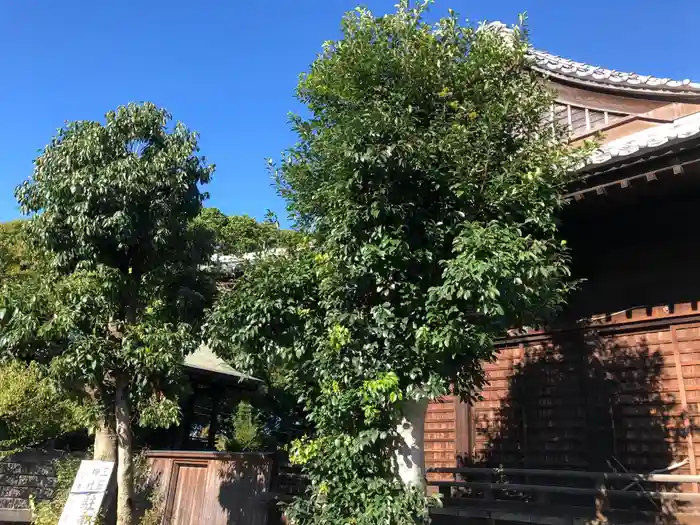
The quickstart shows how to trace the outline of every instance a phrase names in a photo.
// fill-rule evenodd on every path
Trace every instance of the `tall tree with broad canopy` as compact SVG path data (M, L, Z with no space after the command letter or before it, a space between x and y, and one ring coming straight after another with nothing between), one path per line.
M299 139L276 168L279 189L300 225L314 234L313 244L256 262L214 308L208 321L208 334L215 349L251 372L273 367L287 371L287 384L304 404L314 432L291 447L291 457L311 478L309 493L286 509L292 524L406 524L428 522L423 466L423 422L427 401L452 392L468 399L484 385L483 362L494 358L494 342L511 327L536 324L563 304L570 284L567 249L556 233L562 187L584 153L566 148L563 132L544 120L554 99L526 64L527 39L522 26L506 31L490 26L462 26L453 12L432 26L422 20L428 1L414 8L402 0L396 13L379 18L360 8L343 17L343 39L327 43L298 85L297 96L308 108L308 117L292 120Z
M206 197L199 186L208 182L213 170L198 154L197 135L180 123L170 126L170 114L150 103L125 105L107 113L105 122L77 121L64 127L36 160L33 175L15 192L24 212L33 216L28 226L29 238L47 251L53 265L64 278L54 282L47 281L39 288L5 287L0 295L0 349L5 355L47 363L66 389L81 391L101 403L103 420L113 416L118 448L118 475L117 520L120 525L132 525L133 487L132 421L136 415L143 425L170 425L180 417L177 399L184 356L198 345L198 322L212 290L211 283L198 269L211 256L209 237L191 226Z

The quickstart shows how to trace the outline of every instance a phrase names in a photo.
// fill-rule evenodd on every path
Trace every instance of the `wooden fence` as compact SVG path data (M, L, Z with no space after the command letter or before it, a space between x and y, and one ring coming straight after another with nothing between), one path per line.
M158 483L164 498L164 512L162 524L169 525L267 525L271 503L270 486L273 468L273 459L269 454L169 451L156 451L147 453L153 477Z
M433 510L434 516L451 516L450 520L443 523L457 523L453 518L483 519L490 523L497 521L537 523L551 525L569 525L591 520L613 523L677 523L700 524L700 494L693 490L700 479L697 475L615 473L511 468L499 469L481 468L439 468L428 470L432 473L453 475L455 480L429 481L430 486L437 487L442 495L443 507Z

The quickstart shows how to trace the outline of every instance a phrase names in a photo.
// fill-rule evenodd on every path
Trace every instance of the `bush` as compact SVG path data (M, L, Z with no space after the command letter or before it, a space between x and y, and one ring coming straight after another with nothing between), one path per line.
M76 457L67 457L54 461L57 477L57 483L53 499L39 502L36 502L33 496L30 497L30 507L32 511L34 525L57 525L81 461L81 459Z
M217 450L221 451L242 452L250 452L262 450L263 444L262 426L259 416L251 404L245 401L241 401L238 405L235 413L232 418L228 420L227 425L222 429L222 433L217 436L216 445Z
M139 525L160 525L163 516L165 500L164 495L160 489L160 480L154 479L150 476L150 468L144 451L134 458L135 482L135 516L137 517Z
M0 455L13 453L86 426L85 417L86 411L83 407L69 399L58 389L37 363L26 364L15 360L0 365L0 444Z

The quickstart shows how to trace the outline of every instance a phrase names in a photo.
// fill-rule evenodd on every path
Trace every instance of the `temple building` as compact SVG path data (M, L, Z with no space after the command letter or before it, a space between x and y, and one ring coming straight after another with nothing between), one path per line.
M584 64L532 49L529 64L557 94L550 117L568 128L572 145L599 133L601 145L567 191L568 204L561 215L562 236L571 245L574 275L583 280L564 313L546 329L522 328L500 342L499 358L486 366L488 382L476 403L469 405L448 397L430 405L426 421L425 444L427 467L486 466L551 469L646 472L676 464L675 473L697 474L700 457L700 273L700 241L695 222L700 208L700 83L626 73ZM450 478L449 474L432 474L432 479Z

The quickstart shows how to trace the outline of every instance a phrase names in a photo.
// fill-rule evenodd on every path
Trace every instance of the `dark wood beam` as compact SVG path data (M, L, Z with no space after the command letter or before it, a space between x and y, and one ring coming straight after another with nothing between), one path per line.
M686 174L690 165L700 164L700 149L694 148L693 150L684 152L680 155L672 157L668 156L652 159L645 162L637 162L601 173L584 175L570 186L570 191L565 196L566 200L581 200L585 194L593 194L602 195L607 194L605 190L617 187L624 189L630 188L632 182L644 179L648 182L656 181L666 173L677 175Z

